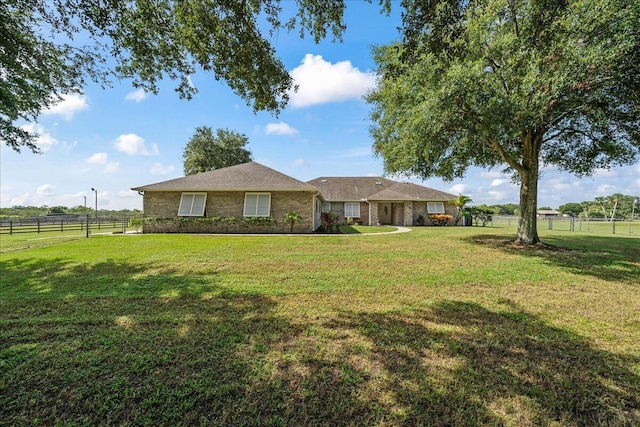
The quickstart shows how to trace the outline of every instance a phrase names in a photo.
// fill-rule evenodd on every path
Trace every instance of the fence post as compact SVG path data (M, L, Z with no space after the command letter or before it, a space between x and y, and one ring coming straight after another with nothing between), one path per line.
M63 232L63 225L64 221L61 217L61 224L60 224L61 226L60 231Z
M37 221L37 233L40 233L40 219L35 220Z
M612 234L615 234L615 218L612 218Z
M548 225L548 229L551 230L553 229L552 221L553 221L551 217L549 217L548 220L549 224Z
M9 234L12 235L13 233L13 221L14 220L10 219L10 223Z
M89 218L89 214L86 214L86 238L88 238L90 234Z

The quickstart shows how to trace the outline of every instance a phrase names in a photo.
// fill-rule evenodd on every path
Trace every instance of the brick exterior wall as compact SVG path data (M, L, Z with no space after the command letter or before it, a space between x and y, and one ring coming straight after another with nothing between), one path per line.
M336 215L338 224L345 225L347 221L345 214L344 208L345 202L330 202L330 210ZM360 218L352 218L355 220L361 220L363 225L369 225L369 204L365 202L360 202Z
M404 203L404 226L413 226L418 224L417 219L421 215L425 218L426 224L429 225L427 209L427 202L388 201L388 203ZM379 202L371 202L371 206L365 202L360 202L360 219L364 225L377 225L377 220L379 216ZM339 224L346 224L346 219L344 213L344 202L332 202L329 209L337 216ZM455 217L457 211L455 206L449 202L444 202L445 213ZM369 217L369 210L371 207L371 221ZM453 221L448 224L452 225Z
M275 224L262 225L254 224L249 225L238 223L213 224L185 221L162 221L146 223L143 228L143 232L148 233L158 232L177 233L181 232L194 233L289 233L292 227L283 220L284 215L291 211L297 211L301 217L301 223L294 223L293 233L313 233L314 197L314 192L271 192L271 208L270 215L275 220ZM205 212L205 217L228 217L243 218L245 192L207 192ZM143 204L144 216L150 218L198 218L196 217L177 217L182 192L152 192L148 191L144 193Z
M413 202L413 214L412 218L413 224L417 224L417 218L421 215L424 217L426 225L429 225L430 223L428 218L430 214L427 211L427 202ZM451 215L454 219L457 212L457 208L452 204L448 202L444 202L445 214ZM448 225L453 225L453 220L448 223Z

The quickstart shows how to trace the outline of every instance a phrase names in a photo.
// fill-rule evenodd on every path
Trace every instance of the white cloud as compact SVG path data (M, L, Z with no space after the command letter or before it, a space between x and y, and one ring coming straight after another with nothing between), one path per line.
M136 191L130 190L121 190L123 191L119 191L117 195L118 195L119 198L136 198L140 197L138 193Z
M52 146L58 144L58 142L42 125L35 123L31 123L20 127L30 133L37 133L38 137L35 142L42 152L46 152L50 150Z
M56 187L50 184L43 184L37 188L36 193L39 196L50 196L54 195L55 191L54 191Z
M498 178L500 179L493 179L493 180L490 185L490 187L495 187L500 186L508 182L508 180L503 178Z
M298 133L298 130L292 127L283 121L279 123L271 123L267 124L265 130L265 134L270 135L268 134L283 135L293 135Z
M613 177L617 176L617 175L616 171L609 169L596 169L593 174L594 177Z
M141 102L142 101L148 97L148 93L144 91L145 90L141 88L136 90L129 93L125 96L125 100L137 102Z
M597 194L606 195L613 193L616 188L614 185L604 184L597 186L596 192Z
M114 173L118 171L119 169L119 163L117 162L113 162L106 165L103 171L104 174Z
M16 196L12 197L7 205L8 207L17 206L21 206L30 205L32 204L27 202L30 200L30 193L27 192Z
M459 184L455 184L448 189L448 193L449 192L453 194L464 194L468 192L470 188L466 185L462 183L457 183Z
M488 194L493 201L498 202L504 199L507 193L504 191L487 191Z
M495 171L485 171L480 174L481 179L482 178L491 179L495 179L504 178L504 176L502 173Z
M142 137L132 133L120 135L116 140L116 149L129 155L158 155L159 153L158 148L156 144L150 144L150 149L147 148L145 141Z
M304 166L305 162L304 159L300 158L296 159L292 162L294 166L301 167L299 166Z
M85 161L88 163L93 164L97 164L102 165L107 163L107 153L95 153Z
M334 102L340 102L352 99L359 99L376 86L376 79L375 74L362 72L352 65L350 61L343 61L333 64L325 60L319 55L306 54L300 65L292 70L290 74L298 88L297 92L290 92L290 102L293 107L301 107Z
M161 175L168 174L174 171L175 167L173 165L169 165L165 166L161 163L158 162L154 163L150 170L151 175L152 174L157 174Z
M551 179L546 182L546 186L547 186L551 187L554 191L555 192L561 191L568 190L572 189L575 186L570 183L566 182L565 180L561 178L556 178L558 179Z
M88 108L88 105L86 101L86 96L78 94L61 95L61 101L42 112L47 115L57 115L62 116L63 119L67 120L71 120L75 114Z

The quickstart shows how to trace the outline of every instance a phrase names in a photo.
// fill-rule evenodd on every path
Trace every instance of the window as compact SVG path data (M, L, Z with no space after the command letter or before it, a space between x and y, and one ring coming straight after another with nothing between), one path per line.
M330 202L322 202L322 213L326 213L330 212L331 205Z
M246 217L270 217L270 193L245 193L244 211L243 215Z
M206 203L206 193L182 193L181 199L179 207L178 216L204 216L204 214Z
M359 218L360 216L360 203L345 203L344 209L345 211L345 218Z
M427 206L428 213L433 214L443 214L445 213L444 206L443 202L429 202L428 201Z

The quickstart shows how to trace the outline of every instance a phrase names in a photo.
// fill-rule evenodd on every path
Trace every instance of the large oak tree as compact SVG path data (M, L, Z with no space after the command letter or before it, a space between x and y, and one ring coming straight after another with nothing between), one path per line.
M596 169L634 162L640 149L640 2L631 0L404 0L402 42L376 48L375 56L380 76L379 86L367 98L372 104L374 151L383 158L386 171L423 177L438 176L448 179L462 177L470 166L506 168L520 183L520 214L516 242L533 245L539 242L536 224L537 189L541 166L550 166L579 175L589 174Z
M211 73L215 79L223 80L256 111L268 111L276 113L287 103L289 90L293 88L292 79L270 43L269 36L281 29L299 29L302 36L308 32L316 42L330 34L339 39L345 28L343 21L344 2L340 0L296 0L295 15L282 21L280 0L3 0L0 4L0 141L19 152L24 146L37 152L36 135L26 130L20 123L36 121L40 113L61 100L64 94L81 93L88 79L107 85L115 78L132 78L133 85L155 93L160 79L169 78L178 81L176 89L181 97L190 99L197 90L190 82L190 76L199 70Z
M183 165L185 175L190 175L236 165L249 162L252 160L251 152L244 147L249 143L247 135L225 129L217 129L215 135L210 127L203 126L197 128L194 134L187 143L184 149L183 154L184 163Z

